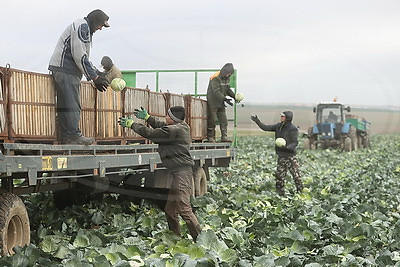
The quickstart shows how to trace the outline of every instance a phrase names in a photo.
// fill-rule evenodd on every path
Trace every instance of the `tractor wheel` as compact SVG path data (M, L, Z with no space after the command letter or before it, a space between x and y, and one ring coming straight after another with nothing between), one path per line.
M304 148L306 150L310 150L311 148L311 142L310 138L305 138L303 142Z
M358 149L358 143L357 132L355 128L351 126L349 135L351 140L352 151L354 151Z
M345 137L343 144L343 150L347 152L353 151L352 150L352 141L349 137Z
M13 248L17 246L21 246L21 247L30 243L30 227L28 214L25 206L21 199L16 195L11 193L5 192L0 194L0 246L2 255L14 254Z
M202 196L207 193L207 179L206 174L204 169L200 167L195 167L193 172L194 182L195 196Z

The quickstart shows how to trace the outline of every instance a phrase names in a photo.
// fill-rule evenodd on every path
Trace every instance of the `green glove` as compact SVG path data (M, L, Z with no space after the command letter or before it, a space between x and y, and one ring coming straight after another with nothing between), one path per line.
M142 107L141 106L141 110L137 109L135 109L133 113L137 118L142 119L146 121L150 116L146 110Z
M129 117L120 117L118 123L120 125L123 127L131 128L131 127L134 122L132 118L133 117L127 116Z

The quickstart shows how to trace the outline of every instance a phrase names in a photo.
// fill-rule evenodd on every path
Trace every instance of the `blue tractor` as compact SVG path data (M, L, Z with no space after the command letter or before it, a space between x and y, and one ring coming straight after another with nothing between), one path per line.
M349 106L346 107L342 104L335 102L329 103L321 103L312 109L315 114L316 112L316 120L314 125L308 129L307 133L305 133L304 146L305 149L330 148L338 148L347 151L356 150L361 147L369 147L369 133L370 123L359 117L345 113L345 111L350 112L351 110Z

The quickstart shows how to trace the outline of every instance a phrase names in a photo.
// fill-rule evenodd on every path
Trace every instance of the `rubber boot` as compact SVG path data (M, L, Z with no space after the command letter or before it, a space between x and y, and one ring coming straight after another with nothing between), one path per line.
M228 139L227 136L227 130L224 129L223 131L221 128L221 142L232 142L232 140Z
M208 129L207 132L207 142L214 143L215 143L215 129Z

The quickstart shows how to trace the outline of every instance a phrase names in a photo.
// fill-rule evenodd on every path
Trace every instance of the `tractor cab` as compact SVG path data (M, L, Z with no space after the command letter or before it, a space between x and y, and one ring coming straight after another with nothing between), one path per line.
M314 108L314 112L316 112L316 122L317 124L326 123L341 123L343 124L345 120L344 111L343 113L344 106L338 103L333 103L335 104L320 104L316 107ZM346 110L349 111L351 107L347 107Z
M346 129L345 116L345 111L350 112L350 107L346 107L340 103L335 102L331 103L321 103L316 106L313 110L316 115L316 123L314 124L312 132L315 134L319 135L320 139L341 139L342 132L348 132L348 129Z

